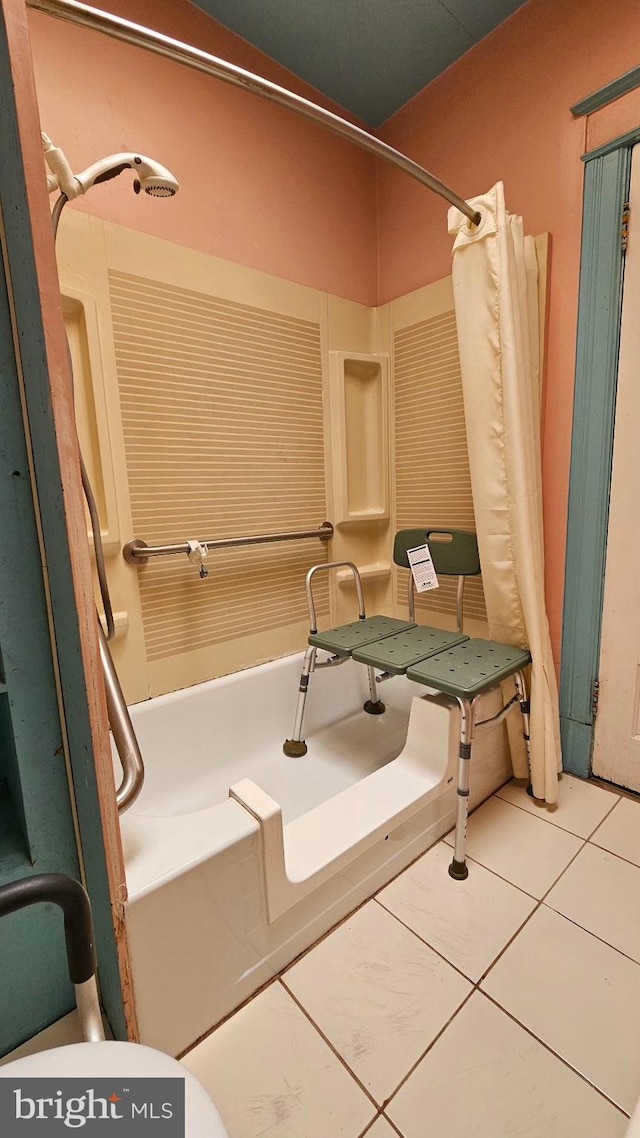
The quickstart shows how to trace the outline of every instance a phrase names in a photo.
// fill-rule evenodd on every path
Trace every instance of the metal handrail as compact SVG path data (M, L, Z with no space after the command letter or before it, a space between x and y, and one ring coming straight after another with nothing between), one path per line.
M334 532L334 526L326 520L319 528L299 531L287 531L251 536L241 536L194 543L209 552L216 549L229 548L286 541L305 540L315 538L325 542L330 540ZM145 565L149 558L180 554L188 556L192 551L193 544L188 541L180 543L151 546L139 539L134 539L123 546L123 557L129 565Z
M399 168L461 211L476 226L481 220L481 214L438 179L414 161L368 132L328 110L264 78L200 49L123 18L72 0L27 0L28 6L48 14L106 34L111 37L145 49L229 83L296 112Z
M144 780L144 765L136 735L102 627L98 621L99 647L106 695L109 723L120 760L123 772L122 782L116 791L117 812L122 813L132 805L141 792Z
M352 572L356 589L359 609L359 620L366 620L365 603L360 574L356 565L350 561L342 560L333 562L328 562L313 566L306 575L305 586L310 622L310 632L313 634L317 633L317 618L312 587L313 578L316 573L330 570L335 568L346 567Z

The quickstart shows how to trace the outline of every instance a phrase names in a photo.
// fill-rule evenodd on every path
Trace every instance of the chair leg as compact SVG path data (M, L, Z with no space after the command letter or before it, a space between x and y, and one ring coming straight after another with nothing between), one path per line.
M316 647L309 646L305 652L297 702L293 732L292 737L283 743L283 753L289 757L303 757L307 752L307 747L302 737L303 720L310 675L314 669L317 651Z
M384 713L385 709L385 705L378 697L374 668L371 666L367 666L370 699L364 703L364 711L372 715L378 715Z
M458 699L461 710L461 722L458 775L456 824L453 860L449 867L449 875L456 880L464 880L469 876L465 858L470 776L470 763L474 730L475 700Z
M520 701L520 708L522 716L523 726L523 735L525 746L528 774L528 780L527 793L533 798L533 791L531 775L530 736L530 702L527 695L527 690L525 677L523 671L519 670L514 676L516 688Z

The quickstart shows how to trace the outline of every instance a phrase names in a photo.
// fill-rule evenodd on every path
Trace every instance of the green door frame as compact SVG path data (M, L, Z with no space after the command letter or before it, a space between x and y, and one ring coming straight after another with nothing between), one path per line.
M4 683L0 684L0 746L4 745L7 782L12 784L13 812L0 794L0 883L46 870L79 876L79 862L62 741L66 732L76 818L82 838L82 865L93 908L102 1002L116 1038L127 1038L99 796L95 768L87 688L66 521L64 492L53 409L45 330L29 204L8 22L0 3L0 207L4 240L0 263L0 629ZM73 988L68 981L61 919L51 906L42 905L5 917L0 937L3 990L0 994L0 1054L17 1045L73 1007ZM15 24L17 3L10 10Z
M584 156L585 165L582 256L581 263L565 581L560 706L564 769L581 777L590 777L593 741L595 683L598 678L617 383L624 265L623 214L629 196L632 148L640 139L640 127Z

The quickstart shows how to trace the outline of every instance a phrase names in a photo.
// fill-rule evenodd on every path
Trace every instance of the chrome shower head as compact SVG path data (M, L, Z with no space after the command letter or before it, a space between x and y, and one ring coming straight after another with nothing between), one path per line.
M126 169L131 169L137 174L133 184L134 192L139 193L142 189L151 196L160 197L170 197L176 195L180 184L170 171L153 159L146 156L128 152L111 155L94 163L81 173L74 176L63 152L43 133L44 154L51 173L48 177L48 187L50 193L57 189L71 200L86 192L95 184L109 180L117 176Z

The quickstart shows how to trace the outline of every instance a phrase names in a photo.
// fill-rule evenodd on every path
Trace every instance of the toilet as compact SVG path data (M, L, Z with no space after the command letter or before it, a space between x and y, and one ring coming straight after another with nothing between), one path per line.
M230 1138L217 1111L203 1087L193 1075L176 1060L158 1051L143 1045L113 1041L103 1041L68 1045L38 1053L0 1066L0 1078L113 1078L121 1081L125 1078L181 1078L185 1084L185 1138Z
M0 1078L16 1080L38 1078L87 1080L89 1091L91 1080L113 1079L115 1099L103 1099L100 1089L95 1096L97 1110L114 1112L108 1117L156 1119L171 1117L163 1114L160 1100L149 1101L147 1088L127 1088L122 1085L132 1079L179 1079L184 1082L185 1138L229 1138L218 1112L198 1080L174 1058L142 1044L106 1040L96 979L97 961L90 901L82 884L67 875L44 873L0 886L0 917L42 902L58 904L63 913L69 978L75 989L79 1024L84 1042L41 1051L0 1065ZM30 1096L26 1089L22 1090L24 1110L34 1112L20 1117L27 1119L41 1109L43 1118L60 1120L57 1110L65 1111L64 1084L60 1084L55 1099L41 1098L35 1089ZM76 1110L93 1109L93 1099L82 1088L72 1087L69 1096L70 1102L83 1102ZM143 1098L135 1096L134 1091L141 1091ZM75 1128L74 1123L62 1122ZM117 1097L119 1087L123 1095Z

